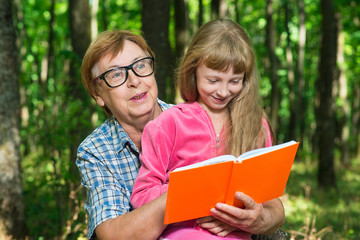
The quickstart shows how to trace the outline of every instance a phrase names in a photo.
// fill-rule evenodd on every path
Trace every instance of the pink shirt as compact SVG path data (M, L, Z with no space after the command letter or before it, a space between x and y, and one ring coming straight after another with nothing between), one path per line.
M221 155L225 153L225 140L223 134L217 137L210 118L205 110L196 102L190 103L181 103L163 112L159 117L154 120L149 122L144 129L142 137L142 151L140 155L141 165L136 181L134 185L131 200L133 207L137 208L157 198L168 190L169 173L176 168L192 164ZM268 139L267 146L271 146L271 138L269 128L265 120L262 121L268 131Z

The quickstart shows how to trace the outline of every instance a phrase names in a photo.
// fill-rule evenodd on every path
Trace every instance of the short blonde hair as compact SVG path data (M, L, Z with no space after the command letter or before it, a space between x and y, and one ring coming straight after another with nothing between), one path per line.
M97 69L97 64L104 56L110 55L112 59L120 52L123 50L124 44L126 40L131 41L138 45L147 55L153 57L155 60L155 55L146 42L143 37L126 30L109 30L101 33L92 43L87 50L83 59L81 67L81 79L84 86L87 91L91 97L95 98L98 94L99 89L96 84L93 80L99 73ZM112 114L108 107L104 106L103 108L107 115L111 116Z

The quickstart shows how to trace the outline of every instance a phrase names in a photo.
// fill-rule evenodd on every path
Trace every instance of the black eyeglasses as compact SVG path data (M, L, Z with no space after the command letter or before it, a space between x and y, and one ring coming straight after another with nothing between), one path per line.
M128 70L132 70L135 75L139 77L146 77L150 75L154 72L154 61L153 57L147 57L140 59L131 64L127 66L119 67L111 69L103 73L97 77L93 79L94 83L97 83L100 79L104 80L107 85L111 88L114 88L119 86L125 83L128 78Z

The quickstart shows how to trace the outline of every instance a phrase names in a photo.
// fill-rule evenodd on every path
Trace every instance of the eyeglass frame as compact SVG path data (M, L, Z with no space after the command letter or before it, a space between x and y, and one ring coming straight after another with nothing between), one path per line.
M104 80L104 81L108 87L113 88L118 87L124 84L128 79L128 75L129 75L128 71L131 70L136 76L141 77L145 77L149 76L154 73L155 69L154 61L155 61L153 57L149 56L149 57L142 58L137 60L131 64L127 66L123 66L110 69L104 72L98 76L93 79L94 84L96 84L99 80ZM107 81L105 78L105 75L110 72L117 69L121 69L119 68L124 68L126 71L126 76L124 81L118 85L114 86L111 86ZM152 71L150 74L144 75L143 76L138 74L133 68L133 65L141 61L146 59L151 59L152 61Z

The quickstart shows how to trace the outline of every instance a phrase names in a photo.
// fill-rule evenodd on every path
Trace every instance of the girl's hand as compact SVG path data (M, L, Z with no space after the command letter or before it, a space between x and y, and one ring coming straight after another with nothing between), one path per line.
M232 226L217 219L212 216L207 216L209 217L204 217L197 220L198 225L204 229L205 229L212 233L217 235L218 236L224 237L235 230L236 230L236 227Z

